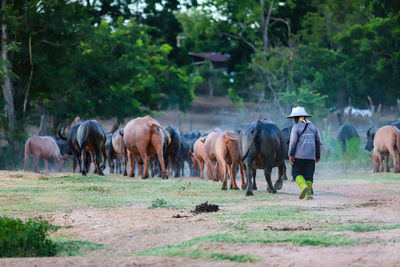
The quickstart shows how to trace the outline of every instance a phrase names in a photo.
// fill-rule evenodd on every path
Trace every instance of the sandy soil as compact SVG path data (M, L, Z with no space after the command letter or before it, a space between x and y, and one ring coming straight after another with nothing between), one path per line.
M154 247L181 242L196 237L223 231L224 225L218 222L214 216L209 214L195 215L188 210L166 209L149 209L143 205L135 205L112 210L98 209L86 209L74 210L66 220L65 213L51 213L56 225L71 225L71 228L58 230L77 239L104 244L104 249L92 251L86 257L32 258L0 259L0 266L150 266L233 266L239 263L224 261L212 261L196 260L180 257L133 257L129 255ZM384 223L393 224L400 223L400 185L388 185L380 184L332 186L315 184L315 199L311 201L297 200L298 189L296 183L286 182L279 194L285 196L279 204L300 206L317 209L325 215L340 215L333 220L310 222L304 225L295 223L285 224L278 222L270 224L250 224L249 227L258 230L264 229L277 230L284 228L291 231L319 231L312 228L317 225L341 223ZM241 244L216 244L206 248L209 251L237 254L247 254L261 256L260 262L239 264L244 266L355 266L400 266L400 243L393 242L377 243L339 247L327 247L297 246L290 244L261 244L257 243ZM357 233L349 231L344 233L357 238L377 238L385 240L400 239L400 229ZM239 204L235 207L230 206L228 210L244 210L248 204ZM259 180L259 190L265 190L265 181ZM173 218L178 214L183 218ZM0 175L6 175L3 171Z

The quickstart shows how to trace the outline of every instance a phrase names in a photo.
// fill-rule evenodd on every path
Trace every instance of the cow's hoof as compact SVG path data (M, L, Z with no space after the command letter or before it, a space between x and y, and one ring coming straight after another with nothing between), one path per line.
M227 184L225 181L222 185L221 191L222 190L227 190Z
M142 176L142 179L148 179L150 177L148 176Z
M85 176L86 176L86 172L84 171L82 171L82 175Z
M135 174L134 173L130 173L129 176L129 177L133 177L131 178L135 177Z
M241 186L242 190L245 190L246 186L246 184L242 184Z
M167 176L165 176L161 178L165 179L168 179L170 177Z
M124 171L123 176L127 176L127 173L125 172Z
M253 186L253 190L257 190L257 187L255 186Z
M253 196L254 195L252 191L247 191L246 194L246 196Z

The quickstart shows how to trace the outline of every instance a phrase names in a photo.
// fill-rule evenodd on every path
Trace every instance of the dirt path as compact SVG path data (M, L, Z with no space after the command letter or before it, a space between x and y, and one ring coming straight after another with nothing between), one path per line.
M71 225L71 228L58 230L63 234L74 236L77 240L81 240L104 244L104 249L94 250L84 257L9 259L0 259L0 266L144 266L206 266L231 266L239 264L227 261L212 261L196 260L180 257L133 257L129 255L148 249L168 244L178 243L190 239L223 231L225 227L211 214L194 215L188 210L167 209L165 208L149 209L144 205L134 205L116 209L76 209L66 217L64 213L51 213L56 225ZM320 214L337 215L337 221L330 219L329 224L342 223L377 223L396 224L400 223L400 185L374 184L352 184L337 186L316 183L314 200L310 201L298 200L297 195L298 189L295 183L285 182L283 189L278 193L278 197L283 196L277 205L299 206L317 210ZM225 253L259 255L262 261L251 263L243 263L242 266L307 266L311 265L322 266L400 266L400 243L395 242L376 243L338 247L296 246L289 243L281 244L242 243L228 244L216 244L206 248L210 251ZM400 229L356 233L349 231L345 233L356 238L377 238L385 240L400 240ZM313 227L313 225L321 225L321 220L307 225L295 224L285 225L301 231L306 229L300 227ZM284 227L284 224L277 222L270 224L253 224L250 228ZM250 206L248 202L226 208L230 211L242 210ZM265 182L260 179L259 190L265 190ZM174 218L178 213L183 218Z

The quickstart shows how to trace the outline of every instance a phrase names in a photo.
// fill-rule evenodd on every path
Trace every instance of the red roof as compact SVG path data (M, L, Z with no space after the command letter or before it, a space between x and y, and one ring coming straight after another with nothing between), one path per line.
M195 53L189 52L189 55L195 57L206 59L207 59L214 62L226 62L230 57L231 56L217 53L206 53L208 52L202 53Z

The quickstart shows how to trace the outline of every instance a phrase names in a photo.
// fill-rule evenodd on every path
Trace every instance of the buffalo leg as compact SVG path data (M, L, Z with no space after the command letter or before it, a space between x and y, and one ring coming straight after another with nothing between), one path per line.
M103 144L100 149L101 150L99 151L96 151L96 153L99 159L100 155L100 151L101 151L101 152L103 156L103 162L101 168L103 171L106 167L107 155L106 151L105 144ZM112 159L111 160L112 162Z
M257 172L255 168L252 169L253 184L253 190L257 190L256 180L256 176Z
M232 164L228 166L228 170L230 178L231 185L230 188L233 189L238 190L238 187L236 181L236 171L237 163L233 163L235 164Z
M267 191L271 193L276 193L276 191L273 186L271 179L271 172L272 168L268 166L267 166L265 167L264 168L264 175L268 185Z
M288 180L287 175L287 170L285 161L283 161L283 165L282 169L283 173L282 180Z
M394 167L394 172L396 173L400 171L399 168L398 164L397 163L396 151L392 148L388 150L390 151L389 152L392 158ZM387 159L388 161L389 156L388 154Z
M26 168L28 164L29 157L30 156L26 154L25 156L24 163L24 171L26 171Z
M98 170L98 174L100 175L104 175L103 170L105 168L101 167L100 166L100 151L95 151L94 156L95 165ZM103 158L103 164L105 167L106 158Z
M135 176L134 169L134 161L133 154L129 151L128 150L129 165L130 169L129 174L130 177L134 177Z
M88 160L88 155L85 148L84 147L81 153L82 155L83 166L82 171L82 175L84 175L84 177L87 173L88 164L89 158Z
M217 164L217 166L219 166L222 183L222 190L227 190L227 165L225 161L218 161Z
M196 158L197 163L200 170L200 179L204 180L204 171L203 173L204 166L204 162L200 159Z
M35 155L34 156L34 166L35 172L39 173L37 172L39 172L38 164L40 157Z
M241 186L242 190L244 190L246 186L245 180L244 177L244 172L243 168L244 170L243 162L241 161L239 161L239 168L242 184L241 182Z
M162 152L162 150L160 149L157 154L158 154L158 158L161 168L162 178L164 178L168 179L168 174L165 168L164 158Z
M386 172L390 172L389 161L389 156L385 157Z
M253 185L252 181L253 171L253 158L249 158L249 156L246 160L245 165L245 170L247 186L246 191L246 196L252 196L253 194Z
M278 178L274 185L275 190L281 190L283 185L283 181L282 177L284 176L285 169L286 169L284 160L281 164L280 166L279 164L278 171Z
M123 176L127 176L127 158L126 156L122 156L121 161L123 173Z

